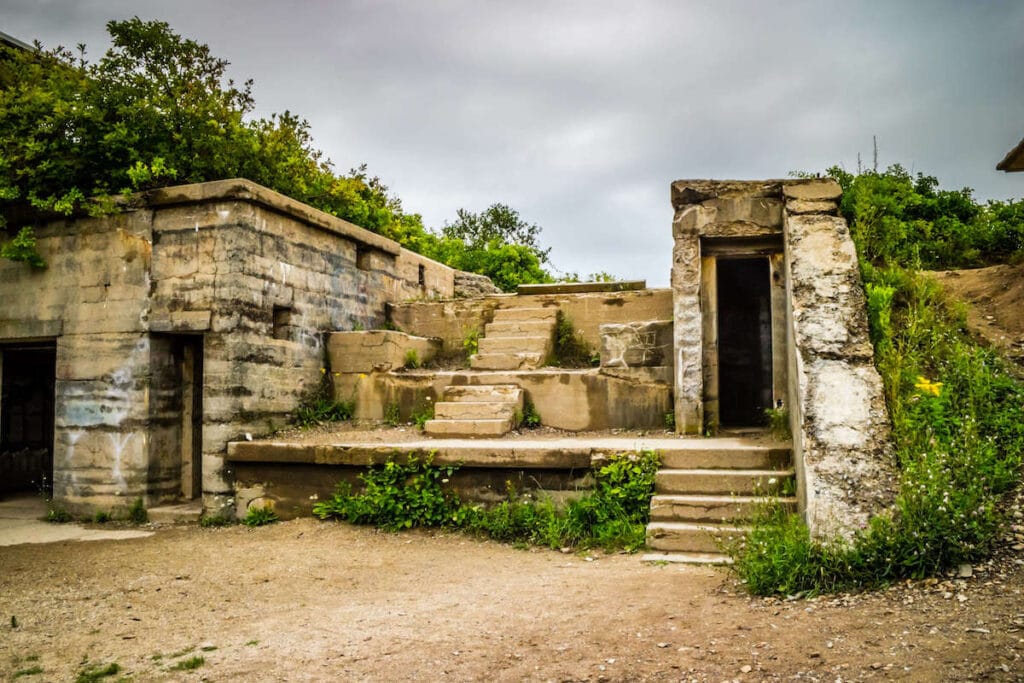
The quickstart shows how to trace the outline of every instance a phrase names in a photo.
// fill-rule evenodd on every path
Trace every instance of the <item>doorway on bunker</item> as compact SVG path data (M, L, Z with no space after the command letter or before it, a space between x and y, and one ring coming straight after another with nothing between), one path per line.
M50 497L53 490L53 462L56 352L56 343L9 344L0 346L0 446L0 493L7 493L31 491Z
M718 362L719 416L720 424L725 427L746 427L763 425L765 421L765 410L772 407L772 321L769 261L764 257L752 258L719 258L717 264Z

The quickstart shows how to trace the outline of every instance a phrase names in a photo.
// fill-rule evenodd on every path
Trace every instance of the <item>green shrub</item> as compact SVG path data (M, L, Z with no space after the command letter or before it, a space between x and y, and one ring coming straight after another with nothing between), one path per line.
M72 521L72 517L63 507L55 506L51 504L47 511L46 521L53 523L67 523Z
M270 503L263 506L255 506L248 508L246 515L242 520L242 524L251 527L256 527L268 525L278 522L279 518Z
M305 396L294 414L294 419L299 428L310 428L324 423L349 420L354 416L356 405L355 400L355 392L358 388L358 382L353 388L352 395L349 400L335 400L333 396L333 387L330 374L325 368L321 368L321 379L317 386Z
M26 226L20 229L14 238L0 247L0 257L14 261L27 263L34 269L44 269L47 265L37 249L37 242L32 227Z
M429 458L423 462L411 456L405 465L393 461L370 469L359 477L364 485L363 492L355 493L347 483L340 484L333 498L314 504L314 514L322 519L335 518L359 524L370 524L392 531L421 526L459 528L505 542L542 545L554 548L574 547L636 550L644 544L645 532L659 459L655 452L615 455L593 471L595 486L592 491L558 508L547 496L536 499L518 494L510 484L506 500L490 508L465 504L454 494L443 487L458 468L454 466L433 466Z
M106 511L97 511L93 517L93 522L99 524L105 524L111 520L111 514Z
M480 330L475 327L464 330L464 336L462 341L462 345L466 355L467 360L468 359L477 354L479 349L479 344Z
M572 321L559 309L556 316L555 341L552 357L548 359L548 365L566 368L580 368L592 366L594 355L582 337L573 325Z
M144 524L148 522L148 514L141 498L136 498L128 510L128 518L132 523L139 524Z
M534 403L530 400L526 398L519 423L522 426L529 429L534 429L540 427L542 423L541 417Z
M404 368L409 369L417 369L421 365L418 353L415 349L410 349L406 351L404 358Z

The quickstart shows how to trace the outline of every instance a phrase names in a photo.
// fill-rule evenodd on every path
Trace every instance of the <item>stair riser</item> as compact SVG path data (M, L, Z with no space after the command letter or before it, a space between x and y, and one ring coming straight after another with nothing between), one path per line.
M701 553L721 553L723 548L722 542L717 541L714 534L705 530L683 530L679 531L655 530L648 529L647 546L654 550L670 552ZM726 544L730 536L735 539L737 531L721 532L722 538Z
M435 419L463 419L467 420L478 419L510 419L514 417L517 409L516 404L500 402L438 402L435 406Z
M792 479L791 474L767 475L759 475L753 476L733 473L723 469L721 473L673 473L662 471L657 474L655 489L656 494L724 495L773 495L778 493L785 483Z
M551 308L540 309L534 308L505 308L495 310L493 321L498 322L527 321L551 321L555 320L557 313L557 308Z
M524 320L518 321L494 322L487 324L485 330L486 338L513 336L525 336L552 337L554 330L554 320L532 321Z
M521 406L524 391L520 387L513 385L449 385L443 392L442 400L448 402L457 402L461 401L478 402L497 401L515 403Z
M661 450L662 467L678 469L777 469L790 467L792 459L790 448L762 448L753 447L742 449L719 449L709 448L705 450Z
M521 354L476 354L470 360L471 369L476 370L510 371L515 370L532 370L541 366L544 359L543 355L536 353L525 353Z
M676 522L717 522L742 521L750 519L757 510L757 504L748 502L714 503L660 502L652 499L651 510L651 521ZM796 503L776 503L789 512L796 512L797 508Z
M512 419L500 420L446 420L436 419L427 421L424 426L424 432L429 436L451 438L474 438L497 437L507 434L512 428Z
M480 354L505 353L535 353L544 356L550 351L553 343L549 337L524 337L486 337L478 340Z

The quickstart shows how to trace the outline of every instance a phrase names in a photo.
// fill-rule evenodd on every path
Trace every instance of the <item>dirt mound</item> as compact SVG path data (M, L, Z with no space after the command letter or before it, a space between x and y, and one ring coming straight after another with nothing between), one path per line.
M1024 264L1014 265L1001 265L969 270L937 271L932 274L953 297L967 304L967 321L969 329L989 344L1004 351L1007 355L1019 362L1024 362Z

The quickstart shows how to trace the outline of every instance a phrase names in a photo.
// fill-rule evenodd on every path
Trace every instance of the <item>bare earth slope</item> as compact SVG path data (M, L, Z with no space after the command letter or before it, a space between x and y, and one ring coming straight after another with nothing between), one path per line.
M1000 265L979 269L935 272L934 276L954 298L961 300L968 304L967 321L970 329L990 344L1000 349L1019 362L1024 360L1024 264L1014 265Z

